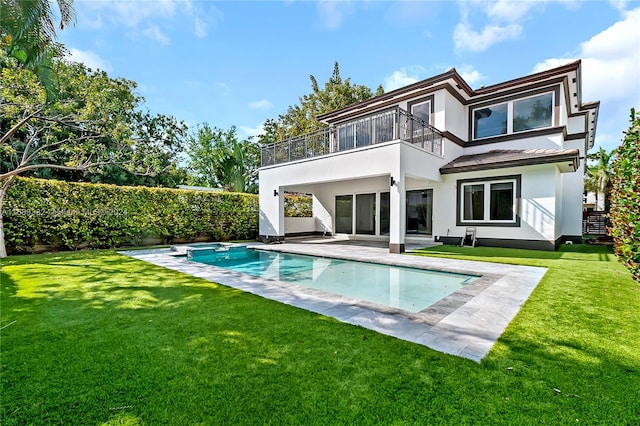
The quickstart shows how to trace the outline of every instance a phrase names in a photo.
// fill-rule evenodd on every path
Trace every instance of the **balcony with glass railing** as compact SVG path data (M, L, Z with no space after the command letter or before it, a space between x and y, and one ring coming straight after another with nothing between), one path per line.
M315 132L303 135L286 140L261 146L261 166L268 166L317 157L397 140L402 140L410 143L433 155L442 156L443 152L442 136L440 132L419 118L398 107L364 116L353 120L328 127Z

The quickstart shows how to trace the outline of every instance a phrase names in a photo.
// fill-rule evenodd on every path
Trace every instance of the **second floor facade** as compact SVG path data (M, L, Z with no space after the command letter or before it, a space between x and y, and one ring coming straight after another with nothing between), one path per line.
M398 142L415 146L431 167L442 167L461 156L484 153L494 150L548 149L555 150L578 149L582 158L594 144L599 102L583 103L581 89L581 62L577 61L560 67L490 86L472 89L454 69L433 77L318 117L327 127L314 133L262 146L261 152L262 167L277 167L295 162L317 160Z

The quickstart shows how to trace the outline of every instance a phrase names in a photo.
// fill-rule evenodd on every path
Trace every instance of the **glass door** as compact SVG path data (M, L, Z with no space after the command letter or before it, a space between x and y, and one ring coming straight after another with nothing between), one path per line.
M353 195L344 195L342 196L336 196L335 200L336 224L335 233L353 234Z
M390 192L381 192L380 195L380 235L389 235L390 231Z
M432 235L433 194L433 189L424 189L426 190L407 191L406 196L406 234L415 234Z
M367 194L356 194L356 234L362 234L375 235L376 198L376 193L371 193Z

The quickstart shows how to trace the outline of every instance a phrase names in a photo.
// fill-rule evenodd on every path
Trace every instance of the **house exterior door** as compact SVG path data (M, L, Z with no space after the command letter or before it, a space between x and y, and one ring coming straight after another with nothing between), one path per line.
M422 190L406 191L406 233L412 235L432 235L433 231L433 225L432 221L433 213L433 189L426 189Z

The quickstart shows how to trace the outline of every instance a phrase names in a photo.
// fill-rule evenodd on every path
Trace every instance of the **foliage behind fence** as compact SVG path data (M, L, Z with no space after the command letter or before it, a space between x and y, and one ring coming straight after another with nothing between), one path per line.
M636 113L632 108L631 113L631 124L616 154L616 158L613 165L610 218L611 223L610 235L614 238L615 253L631 272L636 280L640 282L640 148L640 112Z
M38 245L46 245L55 249L108 248L126 245L138 245L154 240L165 243L205 240L251 239L257 237L258 223L258 196L249 194L204 192L163 188L129 187L102 184L72 183L51 180L18 178L7 193L2 213L4 222L7 247L12 251L32 251Z

